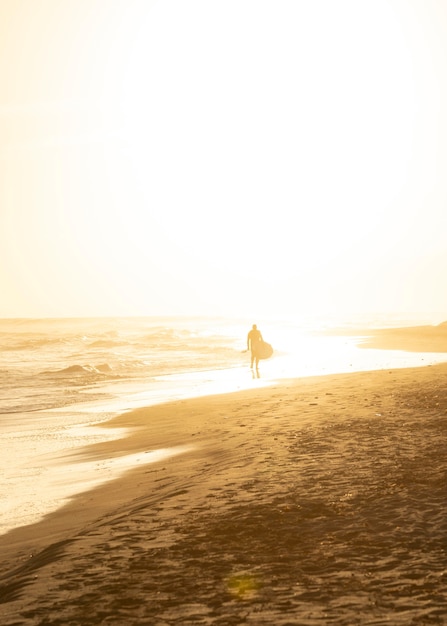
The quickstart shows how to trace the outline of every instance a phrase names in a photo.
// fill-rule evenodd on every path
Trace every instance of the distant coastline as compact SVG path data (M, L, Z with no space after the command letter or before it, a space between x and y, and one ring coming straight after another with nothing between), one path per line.
M368 329L365 333L365 338L357 345L362 348L369 348L385 350L400 350L412 352L426 352L447 353L447 322L443 322L436 326L424 326L393 328L379 329Z

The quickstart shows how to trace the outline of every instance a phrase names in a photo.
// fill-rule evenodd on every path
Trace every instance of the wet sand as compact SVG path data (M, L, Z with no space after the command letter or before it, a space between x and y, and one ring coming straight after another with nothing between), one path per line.
M187 445L191 447L170 458L136 467L119 479L76 497L73 501L38 524L18 529L1 538L0 616L2 625L92 625L249 624L264 625L445 624L447 620L447 364L419 368L346 374L286 381L271 387L188 400L136 410L114 419L109 426L131 428L128 438L97 444L81 451L79 462Z
M382 329L363 331L367 337L362 343L360 347L390 350L404 350L410 352L434 352L447 353L447 321L435 326L424 326Z

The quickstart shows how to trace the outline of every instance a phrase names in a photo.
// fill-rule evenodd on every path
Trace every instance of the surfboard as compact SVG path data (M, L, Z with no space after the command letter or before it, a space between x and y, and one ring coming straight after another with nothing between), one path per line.
M258 347L258 353L259 359L266 359L271 357L273 353L273 349L271 345L267 342L261 341Z

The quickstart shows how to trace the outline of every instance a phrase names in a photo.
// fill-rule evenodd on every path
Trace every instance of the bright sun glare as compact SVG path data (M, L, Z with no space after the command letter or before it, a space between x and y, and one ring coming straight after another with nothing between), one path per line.
M225 312L274 307L290 312L290 307L336 305L382 308L415 303L413 280L401 281L403 272L416 277L415 268L438 268L444 251L445 196L440 133L447 133L442 121L442 43L432 18L438 5L412 12L402 0L319 0L133 1L129 3L94 1L75 4L33 5L33 15L16 15L7 44L12 62L8 86L21 104L0 109L8 136L16 137L0 154L4 172L0 242L8 271L2 280L18 309L30 302L30 308L91 313ZM21 232L27 223L21 254L10 233ZM22 54L15 41L25 41L30 50ZM432 220L424 220L420 208L431 211Z
M390 7L380 0L374 3L344 2L303 3L233 2L157 3L135 38L129 60L124 108L133 163L148 205L173 244L201 261L243 272L266 272L273 276L295 273L300 264L321 266L352 252L358 238L369 237L407 177L412 137L411 127L416 106L408 51ZM256 240L268 253L268 260L260 255L249 269Z

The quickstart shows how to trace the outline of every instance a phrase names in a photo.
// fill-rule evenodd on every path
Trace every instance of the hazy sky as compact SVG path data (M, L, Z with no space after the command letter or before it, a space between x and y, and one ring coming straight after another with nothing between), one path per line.
M0 0L0 317L177 314L293 315L300 312L447 311L447 1L435 0Z

